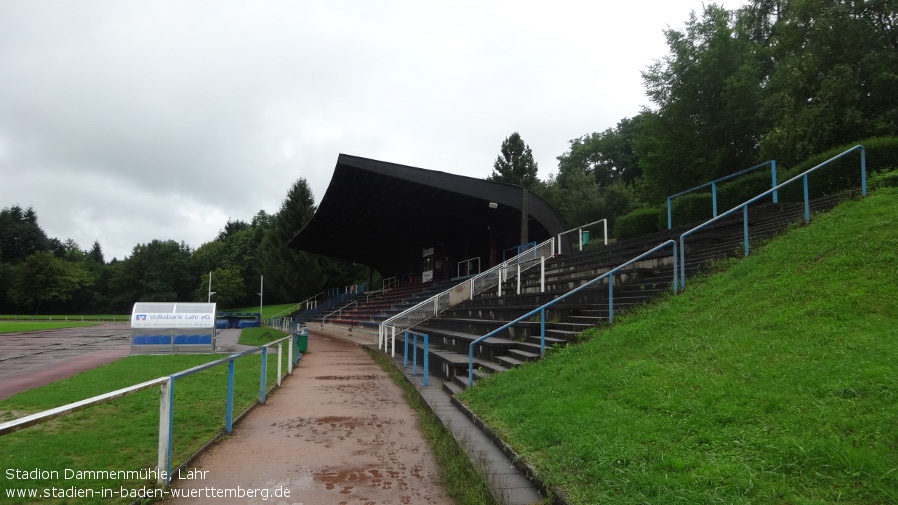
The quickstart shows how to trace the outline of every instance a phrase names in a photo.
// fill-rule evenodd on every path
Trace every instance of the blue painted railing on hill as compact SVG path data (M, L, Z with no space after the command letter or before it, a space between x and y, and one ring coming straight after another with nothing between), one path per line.
M786 181L711 219L681 234L679 241L681 276L680 276L681 288L685 289L686 274L685 269L685 239L690 235L717 221L735 213L741 208L743 212L744 254L749 256L748 206L771 194L775 194L780 189L800 179L803 181L804 218L807 224L810 220L810 207L808 181L808 175L856 150L860 150L861 186L862 196L866 196L866 174L865 151L862 145L857 145L805 171Z
M536 314L540 314L540 354L544 357L545 349L545 333L546 309L572 295L590 287L608 277L609 303L609 314L608 318L609 324L613 324L613 290L614 286L613 275L622 269L668 246L672 247L673 271L673 281L672 285L674 294L677 294L677 244L675 240L668 240L614 268L598 277L535 309L475 340L469 344L469 385L473 385L474 346L506 329L527 319Z
M777 187L776 160L771 160L754 166L695 187L667 197L667 217L668 229L672 229L672 200L678 197L698 190L706 187L711 186L712 192L713 217L718 217L717 192L717 185L718 183L770 165L772 177L772 187ZM773 203L778 203L778 198L776 190L772 191L773 199Z

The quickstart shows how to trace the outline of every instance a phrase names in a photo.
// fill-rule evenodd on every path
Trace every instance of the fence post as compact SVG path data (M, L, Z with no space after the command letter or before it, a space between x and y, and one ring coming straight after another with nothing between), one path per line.
M262 347L261 360L261 369L260 388L259 403L264 405L266 398L266 387L267 365L267 361L268 347Z
M776 162L775 160L771 160L772 182L774 189L777 185ZM778 203L778 191L774 190L772 194L773 202L774 204Z
M295 344L296 336L296 331L292 331L289 343L288 350L288 375L292 375L293 367L293 349Z
M866 169L865 154L865 150L863 146L860 146L861 156L861 182L862 196L866 197L867 193Z
M711 184L712 190L712 199L713 213L713 217L717 217L718 213L717 198L717 189L716 182L712 182Z
M744 235L744 253L746 257L749 255L749 242L748 219L748 207L746 204L743 208Z
M407 368L408 364L408 356L409 344L408 337L409 331L405 329L404 336L404 351L403 368Z
M226 419L226 429L227 433L232 433L233 419L234 391L234 384L235 378L234 374L235 368L235 360L231 359L228 363L228 381L227 396Z
M540 281L541 291L539 292L544 293L545 291L545 257L541 255L541 279Z
M423 377L424 385L426 388L429 384L429 334L423 334L423 341L424 345L423 358L424 375Z
M517 266L517 294L520 295L521 293L521 268L519 263Z
M810 218L809 203L809 198L808 177L806 173L803 177L803 190L804 194L805 214L805 220L806 224L809 223Z
M282 342L278 342L277 359L278 362L277 367L277 378L276 383L279 388L281 385L282 361L283 354L282 351Z
M171 461L171 446L172 430L173 408L174 381L170 376L167 381L161 383L160 390L160 409L157 469L157 484L164 488L167 487L170 481Z
M614 274L612 273L608 276L609 296L609 325L613 325L613 284Z
M667 209L668 225L668 229L672 229L671 205L671 199L669 196L667 199Z

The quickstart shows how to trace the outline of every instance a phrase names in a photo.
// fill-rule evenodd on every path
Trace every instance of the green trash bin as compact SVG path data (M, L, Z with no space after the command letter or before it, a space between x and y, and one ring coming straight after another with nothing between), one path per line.
M303 353L307 353L308 347L309 329L306 327L302 327L297 330L297 348L298 352Z
M589 243L590 239L590 231L586 230L582 231L582 245L586 245Z

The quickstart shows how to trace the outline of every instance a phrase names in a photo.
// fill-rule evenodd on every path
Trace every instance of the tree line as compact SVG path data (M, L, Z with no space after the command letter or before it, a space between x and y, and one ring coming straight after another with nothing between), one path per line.
M545 198L571 227L607 217L611 222L646 209L649 217L666 196L773 158L786 168L835 147L875 137L892 137L894 169L898 162L898 64L898 17L895 0L752 0L732 12L712 3L698 13L691 13L683 29L665 30L669 53L646 68L642 75L647 95L653 105L607 129L570 140L568 150L557 157L558 167L547 180L539 180L531 149L516 131L503 142L489 179L525 186ZM98 241L85 251L73 241L50 238L39 228L36 211L16 205L0 210L0 311L38 313L127 313L135 301L206 301L208 294L208 272L212 271L214 298L223 308L258 304L259 277L265 276L265 303L295 302L329 287L365 281L371 274L367 268L287 248L286 243L315 214L314 198L305 179L300 179L291 187L277 214L260 211L249 221L229 221L215 239L194 250L181 242L157 240L135 246L128 258L106 262Z
M136 245L127 258L106 262L99 241L85 251L72 239L63 240L48 237L39 225L37 211L17 205L0 210L0 310L4 313L51 314L114 314L129 313L135 301L208 301L210 271L212 276L213 301L223 308L254 306L259 303L260 282L263 274L265 303L294 303L318 292L325 286L345 285L367 279L369 274L363 267L287 248L286 243L315 213L314 199L306 179L300 179L293 184L277 213L271 215L261 210L248 222L230 219L215 239L193 250L188 245L171 240L158 240Z
M707 5L700 13L692 12L682 29L665 30L669 53L646 68L642 75L646 93L653 106L644 108L635 116L621 119L615 127L569 140L569 150L557 157L558 167L546 181L538 180L530 149L516 132L506 139L488 179L518 184L530 188L550 202L572 227L602 218L614 219L637 209L659 205L667 196L772 159L781 167L792 167L816 154L865 139L898 136L898 30L898 2L890 0L751 0L736 11L714 4Z

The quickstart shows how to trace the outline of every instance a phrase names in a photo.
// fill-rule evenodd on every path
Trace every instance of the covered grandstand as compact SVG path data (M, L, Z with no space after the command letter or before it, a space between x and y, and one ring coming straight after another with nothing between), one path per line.
M332 179L312 219L290 240L289 247L367 265L387 278L393 277L413 282L459 278L484 270L502 261L503 255L514 254L521 244L544 241L564 231L561 218L542 198L518 186L342 154L338 158Z

